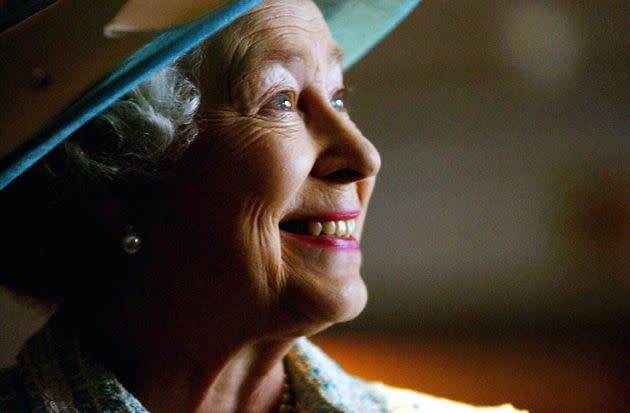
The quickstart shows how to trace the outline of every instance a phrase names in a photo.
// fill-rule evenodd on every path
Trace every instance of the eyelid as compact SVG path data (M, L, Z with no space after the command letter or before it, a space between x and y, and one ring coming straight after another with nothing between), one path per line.
M298 100L297 94L294 90L280 87L272 87L262 96L260 101L262 102L257 112L265 117L270 115L275 116L284 115L295 112L297 110ZM280 95L286 95L292 103L292 110L289 111L283 110L277 107L273 107L274 101Z
M345 87L340 87L342 88L337 89L332 95L330 99L331 104L334 104L335 99L340 98L342 98L341 99L343 103L343 107L337 110L342 113L347 113L348 111L347 97L351 91L349 88Z
M340 88L335 90L333 94L332 93L332 98L342 95L340 96L346 98L350 93L351 91L351 89L347 87L342 87Z
M257 112L264 116L281 116L297 112L300 110L299 103L299 97L298 92L291 88L287 88L286 85L277 84L271 87L264 93L260 99L261 104L260 105ZM344 86L337 89L329 97L331 103L337 98L341 98L343 101L343 107L339 111L344 113L348 111L348 106L346 100L351 90L350 88ZM291 110L283 110L275 106L275 99L277 99L279 95L286 95L291 102L292 107Z

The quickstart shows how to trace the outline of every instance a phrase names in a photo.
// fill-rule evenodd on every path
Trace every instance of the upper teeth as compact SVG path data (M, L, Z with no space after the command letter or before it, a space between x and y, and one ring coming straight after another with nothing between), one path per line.
M322 233L326 235L334 235L340 237L348 237L353 234L356 226L356 221L352 219L350 220L328 221L321 222L317 221L309 221L307 227L309 234L314 236L318 236Z

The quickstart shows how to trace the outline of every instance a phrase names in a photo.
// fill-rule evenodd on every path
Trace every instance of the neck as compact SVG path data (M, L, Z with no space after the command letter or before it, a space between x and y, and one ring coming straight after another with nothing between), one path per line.
M285 376L282 359L288 350L290 343L259 342L245 346L205 366L199 366L192 363L160 363L156 366L149 353L142 367L134 372L124 383L149 411L158 413L163 412L227 413L236 412L273 412L280 399Z
M203 354L177 342L162 332L171 330L166 326L150 326L150 320L143 330L140 323L136 323L125 317L119 318L109 312L108 320L89 324L99 326L98 329L82 328L82 339L116 376L119 381L152 413L173 412L200 413L249 413L274 412L279 403L285 378L283 359L293 344L294 338L247 340L213 340L203 348ZM116 323L117 319L125 322Z

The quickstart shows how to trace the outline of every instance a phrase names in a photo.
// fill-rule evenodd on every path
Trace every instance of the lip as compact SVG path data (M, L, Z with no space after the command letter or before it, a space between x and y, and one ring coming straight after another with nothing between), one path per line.
M361 211L359 210L354 210L352 211L341 211L316 217L311 220L318 221L331 221L348 220L353 219L359 216Z
M333 250L360 251L360 244L358 240L352 236L348 237L341 237L325 235L321 234L318 236L290 232L280 229L281 234L285 236L321 249ZM354 219L360 216L361 210L358 209L354 210L343 210L330 213L307 215L303 215L290 217L284 222L297 220L302 221L316 221L320 222L333 221L342 221Z
M295 220L306 221L316 221L320 222L331 221L348 220L356 218L361 214L361 210L355 210L339 211L331 213L318 215L302 215L293 217L289 216L285 221L291 221Z
M360 251L360 246L359 241L352 237L346 238L323 235L315 236L291 233L286 231L281 230L281 233L285 236L292 238L310 245L325 249L332 250Z

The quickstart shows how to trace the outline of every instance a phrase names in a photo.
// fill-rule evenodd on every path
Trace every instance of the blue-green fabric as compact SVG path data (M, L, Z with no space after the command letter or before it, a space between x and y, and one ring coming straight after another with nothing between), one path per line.
M314 0L321 10L336 41L345 50L344 63L344 69L348 68L356 62L405 18L418 4L420 0Z
M76 101L51 123L12 153L0 160L0 190L6 186L80 127L142 81L234 20L259 3L262 0L235 0L227 6L204 17L177 28L165 32L144 46L126 60L122 65L99 82ZM405 17L420 0L316 0L324 15L336 40L345 51L344 69L351 66Z
M0 162L0 190L4 187L54 148L80 127L134 87L151 75L230 23L260 2L262 0L237 0L224 7L188 24L166 31L148 43L127 59L115 70L99 82L76 101L49 125L34 136L30 140Z

